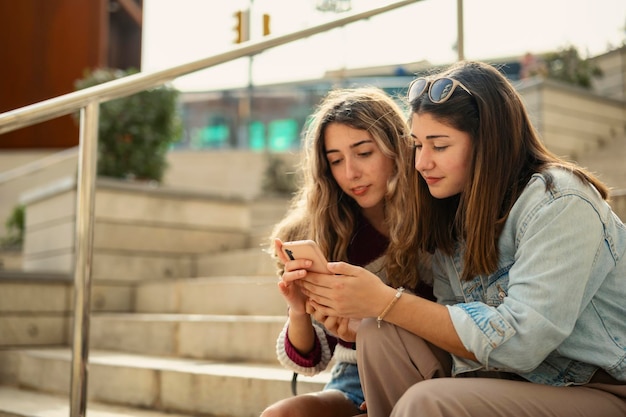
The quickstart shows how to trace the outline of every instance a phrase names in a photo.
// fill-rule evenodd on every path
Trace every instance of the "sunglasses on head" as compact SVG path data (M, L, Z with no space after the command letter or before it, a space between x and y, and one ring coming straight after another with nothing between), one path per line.
M436 104L443 103L449 99L456 88L456 87L460 87L467 92L471 97L472 93L462 83L454 79L447 77L443 77L432 80L423 77L419 77L411 82L408 89L408 101L411 102L423 94L428 90L428 96L431 101Z

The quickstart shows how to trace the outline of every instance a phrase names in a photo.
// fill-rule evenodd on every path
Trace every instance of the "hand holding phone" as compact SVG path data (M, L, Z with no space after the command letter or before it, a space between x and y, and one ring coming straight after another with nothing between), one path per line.
M299 259L308 259L312 261L312 265L307 270L320 273L330 274L326 266L328 262L316 242L312 240L300 240L298 241L283 242L282 246L282 250L288 258L292 260Z

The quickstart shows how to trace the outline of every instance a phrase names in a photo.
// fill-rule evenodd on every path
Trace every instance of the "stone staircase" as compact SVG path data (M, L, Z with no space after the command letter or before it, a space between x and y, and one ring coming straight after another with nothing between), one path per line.
M93 289L87 386L87 415L101 417L134 416L204 416L249 417L258 416L267 405L291 395L292 373L277 363L274 343L286 317L286 306L277 289L273 262L257 243L251 248L236 249L202 256L197 262L197 276L144 280L134 283L131 288L132 308L128 311L106 311L93 306L93 294L98 292L97 286ZM71 330L72 280L68 275L43 273L26 276L0 276L0 417L52 417L69 415L72 353L70 348ZM331 376L326 372L314 377L299 377L298 392L318 391ZM262 227L258 225L252 233L263 236ZM116 305L106 299L102 305Z

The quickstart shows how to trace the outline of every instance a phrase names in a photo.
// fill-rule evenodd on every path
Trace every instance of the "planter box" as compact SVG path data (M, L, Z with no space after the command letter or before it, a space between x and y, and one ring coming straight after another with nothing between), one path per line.
M22 250L0 250L0 270L22 270Z
M195 260L198 255L247 247L252 223L250 203L240 198L227 198L139 183L106 179L97 179L95 197L92 277L94 281L114 283L133 282L144 280L194 276ZM74 270L76 203L76 182L74 178L65 178L49 185L23 194L21 200L26 208L26 225L22 264L24 271L38 271L70 273Z

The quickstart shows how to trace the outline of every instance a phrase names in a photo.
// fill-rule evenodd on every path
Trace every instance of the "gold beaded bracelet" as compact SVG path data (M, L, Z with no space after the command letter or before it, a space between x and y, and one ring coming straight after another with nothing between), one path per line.
M382 321L387 314L399 299L405 290L403 287L399 287L393 299L392 300L383 311L377 318L377 325L379 329Z

